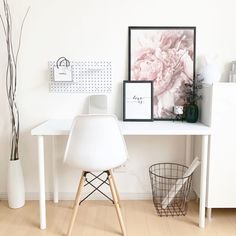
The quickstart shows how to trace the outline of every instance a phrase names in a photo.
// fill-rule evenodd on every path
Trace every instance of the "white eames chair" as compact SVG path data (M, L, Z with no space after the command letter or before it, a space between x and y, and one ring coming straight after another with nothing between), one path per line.
M82 170L82 173L77 193L72 217L68 231L67 236L71 235L80 202L80 198L82 190L87 180L86 175L91 172L98 172L98 171L107 173L107 177L111 191L113 200L116 210L123 235L127 235L122 217L120 207L119 197L112 172L112 169L122 165L127 159L128 154L123 136L121 133L116 117L112 115L80 115L74 119L72 127L67 144L64 158L64 162L67 164Z

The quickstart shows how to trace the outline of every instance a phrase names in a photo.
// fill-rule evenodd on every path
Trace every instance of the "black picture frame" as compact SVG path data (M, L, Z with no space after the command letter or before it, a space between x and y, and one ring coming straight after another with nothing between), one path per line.
M123 81L123 121L153 121L153 82L151 81ZM151 86L149 88L145 88L148 90L146 92L150 93L149 96L151 97L143 97L141 98L138 94L137 96L139 100L140 98L144 101L143 99L147 99L149 100L145 100L147 104L146 105L149 111L148 112L150 113L150 117L148 118L135 117L135 114L133 117L127 114L127 112L128 114L127 109L132 108L130 104L128 108L127 101L129 100L130 103L134 101L134 96L132 94L128 95L127 91L127 87L128 83L130 86L131 84L135 85L139 84L142 85L147 84ZM137 104L138 103L134 104L134 108L136 108L136 111L138 115L139 110L137 108ZM133 86L132 93L136 92L135 91L135 86ZM132 96L132 98L128 97L128 96ZM145 113L143 117L147 116L145 115ZM133 101L130 101L131 98Z
M185 55L187 59L191 58L192 62L191 63L191 68L189 71L191 74L191 76L186 76L189 81L185 83L194 83L195 81L196 47L196 26L129 26L128 29L128 81L137 81L142 80L149 81L153 81L153 90L154 88L153 97L153 101L154 99L153 106L154 104L153 113L153 120L177 120L175 115L171 109L172 108L168 106L167 115L158 115L158 104L160 100L158 98L158 88L161 88L161 86L157 86L159 77L158 78L158 74L155 79L150 76L144 79L142 76L138 77L133 76L132 71L135 67L133 62L134 61L132 52L136 50L132 48L133 46L134 40L132 37L133 32L140 32L145 34L147 31L151 32L155 32L156 34L166 32L176 32L176 36L183 34L183 37L186 37L185 45L189 44L192 49L188 51L187 45L184 49L188 52L187 56ZM186 100L185 103L182 95L182 99L177 93L172 93L175 102L177 103L173 105L186 105ZM144 44L143 49L156 50L151 48ZM184 77L184 73L179 76ZM176 80L177 74L173 78ZM182 46L185 44L179 44ZM159 72L157 69L157 75ZM163 108L161 111L165 111ZM138 41L140 44L142 42ZM183 88L183 85L180 86ZM142 58L141 56L138 58ZM171 57L168 58L172 59ZM179 91L183 92L182 90ZM138 55L138 49L137 52ZM167 42L170 43L172 42ZM187 65L187 60L186 63Z

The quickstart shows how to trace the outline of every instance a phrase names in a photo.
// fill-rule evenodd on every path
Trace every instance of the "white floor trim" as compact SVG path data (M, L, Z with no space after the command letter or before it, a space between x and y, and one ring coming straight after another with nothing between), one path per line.
M152 199L152 194L150 193L120 193L120 196L121 200L148 200ZM59 192L59 200L74 200L75 198L75 193L73 192ZM38 200L39 198L38 193L36 192L27 192L26 195L26 200ZM88 198L91 200L106 200L106 198L102 196L102 195L98 193L94 193L91 197ZM46 200L53 200L53 193L51 192L47 192L46 195ZM7 193L0 193L0 200L7 200ZM84 196L86 194L85 192ZM109 193L108 196L110 195Z
M151 200L152 198L152 193L120 193L120 196L121 200ZM59 192L59 200L74 200L75 198L75 192ZM39 196L38 192L27 192L26 195L26 200L39 200ZM89 200L106 200L105 196L104 198L100 193L94 193L93 195L89 197ZM53 200L53 192L46 192L46 200ZM7 193L0 193L0 200L7 200ZM196 194L192 191L191 190L189 198L192 200L196 198ZM106 194L111 197L111 194L109 193ZM86 193L82 194L84 195L88 194Z

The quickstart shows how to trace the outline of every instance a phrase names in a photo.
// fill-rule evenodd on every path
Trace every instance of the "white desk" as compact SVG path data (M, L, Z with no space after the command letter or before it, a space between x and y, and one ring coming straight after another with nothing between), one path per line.
M186 135L186 158L187 163L191 154L191 136L202 136L201 166L200 198L199 215L199 226L203 229L205 226L205 212L206 190L207 161L208 151L208 138L211 134L211 128L207 126L200 123L194 123L194 124L182 122L165 121L143 122L126 122L120 121L121 132L125 135ZM39 184L40 188L39 190L40 212L40 228L45 230L46 226L46 216L45 193L44 154L44 136L68 135L70 131L72 123L72 120L61 120L53 119L47 121L36 127L31 131L31 135L37 136L38 140L38 155L39 177ZM53 169L54 191L54 202L58 202L57 172L55 162L55 158L51 158L53 159Z

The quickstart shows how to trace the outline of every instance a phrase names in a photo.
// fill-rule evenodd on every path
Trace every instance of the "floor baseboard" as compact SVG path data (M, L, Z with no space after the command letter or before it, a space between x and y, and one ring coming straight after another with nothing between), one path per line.
M123 200L148 200L152 199L152 197L151 193L120 193L120 198ZM73 192L59 192L59 200L74 200L75 198L75 193ZM39 200L39 196L38 192L27 192L25 196L26 198L26 200ZM95 193L88 199L93 200L107 200L102 195L98 193ZM46 200L53 200L53 193L51 192L46 192ZM7 200L7 193L0 193L0 199L3 200ZM108 196L111 194L107 194ZM86 194L87 193L83 194L86 195Z
M120 198L123 200L151 200L152 198L152 193L120 193ZM74 200L75 198L75 192L59 192L59 200ZM25 196L26 198L26 200L39 200L39 196L38 192L27 192ZM107 200L99 193L95 193L90 197L88 198L91 200ZM46 192L46 200L53 200L53 192ZM7 193L0 193L0 200L7 200ZM193 192L191 192L189 198L191 200L196 198L196 194ZM111 197L110 193L106 193L107 195ZM84 196L88 195L86 194L88 193L84 193Z

